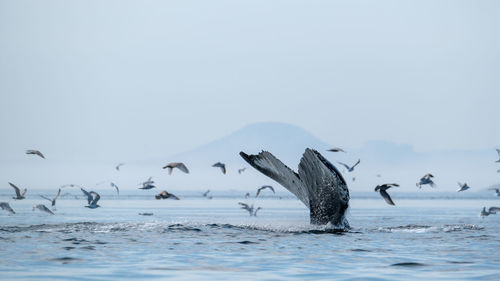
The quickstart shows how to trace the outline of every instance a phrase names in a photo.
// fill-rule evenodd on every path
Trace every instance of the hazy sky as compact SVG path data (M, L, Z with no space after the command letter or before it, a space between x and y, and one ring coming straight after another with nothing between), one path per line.
M411 144L420 151L448 148L481 148L494 147L499 144L500 96L500 1L178 1L8 1L0 0L0 153L5 162L26 149L35 148L72 159L89 158L145 158L157 155L169 155L190 149L227 134L249 123L261 121L279 121L299 125L326 142L346 146L358 146L368 140L381 139Z

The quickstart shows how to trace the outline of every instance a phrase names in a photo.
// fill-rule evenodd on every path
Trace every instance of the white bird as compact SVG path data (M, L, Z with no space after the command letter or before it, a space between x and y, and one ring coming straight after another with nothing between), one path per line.
M119 196L119 189L117 185L112 182L110 182L110 186L115 188Z
M269 185L265 185L259 188L258 189L255 197L257 198L262 190L266 189L270 189L275 195L275 191L273 187Z
M218 162L214 164L213 163L212 167L219 167L224 175L225 173L226 175L226 168L224 163Z
M45 196L41 195L39 196L42 197L44 199L45 199L51 202L51 206L54 207L55 207L57 198L59 197L61 193L61 189L59 188L58 192L54 198L52 199L49 198Z
M416 185L420 190L422 187L422 185L426 185L427 184L434 188L435 184L432 180L431 178L435 177L431 174L429 172L428 174L424 175Z
M32 210L38 209L43 212L50 213L48 214L54 215L54 213L44 205L42 204L37 204L39 205L34 205Z
M339 164L345 167L348 171L348 172L352 172L357 165L360 164L360 159L355 163L357 164L355 164L351 167L346 164L341 162L336 162Z
M241 209L244 209L248 211L250 216L257 216L257 212L263 208L259 207L256 209L255 209L253 204L250 206L247 204L240 202L237 203L242 206Z
M398 187L399 185L395 183L391 183L393 184L389 184L377 185L374 190L375 190L375 192L379 191L380 194L385 201L390 205L395 205L395 204L386 190L394 186Z
M44 159L46 158L44 156L40 151L36 150L26 150L26 154L38 155L39 156Z
M163 169L164 169L168 168L168 172L170 176L171 175L174 168L176 168L180 170L185 173L189 173L189 171L187 167L186 167L184 163L178 162L173 162L164 166Z
M470 188L471 187L466 184L468 183L461 184L463 183L458 182L459 187L461 187L456 191L459 192L464 191Z
M120 171L120 167L126 164L124 163L120 163L114 168L118 171Z
M15 212L7 202L0 202L0 207L1 209L6 211L12 214L15 214Z
M100 195L97 193L93 191L87 192L85 189L81 188L81 189L85 196L87 196L88 206L84 206L91 209L94 209L100 207L100 205L97 205L97 203L100 199Z
M20 200L25 199L25 196L24 196L27 191L27 189L25 188L22 193L21 193L19 188L15 185L9 182L9 185L14 188L16 195L16 197L12 197L13 199Z

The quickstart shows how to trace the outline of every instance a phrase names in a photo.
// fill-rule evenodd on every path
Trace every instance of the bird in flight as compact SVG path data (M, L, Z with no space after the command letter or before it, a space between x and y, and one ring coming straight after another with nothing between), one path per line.
M214 198L210 195L209 197L210 190L207 190L207 191L203 193L203 197L210 199Z
M81 191L85 194L83 195L87 196L88 206L84 206L88 208L93 209L100 207L101 206L96 203L100 200L100 195L97 193L93 191L87 192L85 189L81 188Z
M155 195L155 197L157 200L164 199L168 199L181 200L178 197L173 194L170 193L165 190L159 193L160 194Z
M59 188L58 192L54 198L52 199L49 198L45 196L41 195L39 196L42 198L47 200L51 202L51 206L54 207L55 207L57 198L59 197L61 193L61 189Z
M259 207L255 209L253 203L250 207L248 204L240 202L237 203L240 205L241 205L241 209L244 209L248 211L250 216L257 216L257 212L263 208Z
M265 185L259 188L258 189L255 197L258 197L261 191L265 189L270 189L275 195L275 191L273 187L269 185Z
M489 190L495 190L495 194L496 196L500 196L500 189L498 188L489 188Z
M355 163L357 164L355 164L351 167L346 164L341 162L336 162L339 164L345 167L348 171L349 172L355 171L354 170L354 168L360 163L360 159Z
M375 190L375 192L379 191L380 194L385 201L390 205L395 205L395 204L386 190L394 186L398 187L399 185L395 183L391 183L393 184L387 184L377 185L374 190Z
M44 156L40 151L36 150L26 150L26 154L38 155L39 156L44 159L46 158Z
M490 207L487 211L485 206L484 208L483 206L482 212L481 210L480 216L483 217L487 216L491 214L496 214L496 212L500 211L500 208L498 207Z
M345 152L342 148L336 147L334 147L329 149L326 151L335 152L342 152L346 153Z
M9 182L9 185L14 188L16 195L16 197L11 197L16 200L20 200L25 199L25 196L24 196L27 191L26 187L21 194L21 192L19 188L15 185Z
M180 170L185 173L189 173L189 171L187 167L183 163L179 162L173 162L164 166L163 169L164 169L168 168L168 172L170 176L171 175L174 168L176 168Z
M241 169L238 169L238 174L239 174L243 173L246 169L246 167L245 167Z
M119 194L119 189L117 185L112 182L110 182L110 186L115 188L117 192L118 196Z
M126 164L124 163L120 163L114 168L118 171L120 171L120 167Z
M11 207L8 202L0 202L0 207L1 209L6 211L12 214L15 214L15 212Z
M416 185L420 190L422 187L422 185L426 185L427 184L433 187L435 186L434 181L433 183L432 178L435 177L431 174L429 173L425 175L424 175Z
M37 204L39 205L34 205L32 210L35 211L35 209L37 209L43 212L45 212L49 214L54 215L54 213L44 205L42 204Z
M221 170L223 174L226 174L226 167L224 163L218 162L214 164L213 163L212 167L219 167Z
M458 192L464 191L470 188L471 187L466 184L468 183L461 184L463 183L458 182L459 188L457 191Z

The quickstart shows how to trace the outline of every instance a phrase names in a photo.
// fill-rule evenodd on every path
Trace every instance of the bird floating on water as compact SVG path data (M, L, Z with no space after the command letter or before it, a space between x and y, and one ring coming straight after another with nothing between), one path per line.
M46 158L44 156L40 151L36 150L26 150L26 154L38 155L40 157L44 159Z
M155 197L157 200L164 199L168 199L181 200L178 197L173 194L170 193L165 190L159 193L160 194L155 195Z
M459 189L456 191L459 192L464 191L469 189L471 187L466 184L468 183L463 183L463 184L459 182L458 183Z
M1 209L6 211L12 214L15 214L15 212L11 207L8 202L0 202L0 207Z
M213 163L212 167L216 167L220 168L223 174L226 174L226 167L224 163L218 162L214 164Z
M39 196L42 198L47 200L51 202L51 206L54 207L55 207L57 198L60 196L61 192L61 188L59 188L58 192L54 198L52 199L49 198L45 196L41 195Z
M32 210L34 211L36 209L41 210L39 211L45 212L49 214L54 215L54 213L44 205L42 204L37 204L39 205L34 205Z
M496 212L500 211L500 207L490 207L487 211L485 206L484 208L483 206L482 212L481 210L480 216L483 217L487 216L491 214L496 214Z
M379 191L380 194L387 204L391 205L395 205L395 204L386 190L392 187L393 186L399 187L399 185L395 183L391 183L393 184L387 184L377 185L374 190L375 192Z
M326 151L335 152L342 152L346 153L345 152L342 148L336 147L334 147L329 149Z
M425 175L424 175L416 185L420 190L422 187L422 185L427 185L427 184L434 188L435 184L432 180L433 177L435 177L431 174L429 173Z
M257 198L262 190L266 189L270 189L275 195L275 191L273 187L269 185L265 185L259 188L258 189L255 197Z
M255 209L253 203L250 207L248 204L240 202L237 203L242 206L241 209L244 209L248 211L250 216L257 216L257 212L263 208L259 207Z
M9 185L14 188L16 195L16 197L11 197L16 200L20 200L25 199L25 198L24 194L25 195L27 191L26 187L21 194L21 192L19 188L15 185L9 182Z
M120 163L114 168L118 171L120 171L120 167L126 164L124 163Z
M357 164L355 164L351 167L346 164L341 162L336 162L339 164L345 167L348 171L349 172L355 171L354 170L354 169L359 163L360 165L360 159L355 163Z
M100 207L100 205L97 205L97 203L100 199L100 195L97 193L93 191L87 192L85 189L81 188L81 191L85 194L83 195L87 196L88 206L84 206L87 208L94 209Z
M189 171L187 167L186 167L184 163L178 162L173 162L164 166L163 169L166 169L167 167L169 175L171 175L174 168L176 168L180 170L185 173L189 173Z

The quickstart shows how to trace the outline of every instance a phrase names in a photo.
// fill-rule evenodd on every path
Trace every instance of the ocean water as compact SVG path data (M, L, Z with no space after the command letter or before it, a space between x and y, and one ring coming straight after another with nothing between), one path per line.
M83 197L66 196L58 200L55 216L31 210L34 204L47 203L33 196L19 201L9 200L7 195L0 196L0 201L8 201L17 213L11 216L4 211L0 211L0 280L62 279L89 280L140 279L213 280L255 279L266 280L296 279L305 280L343 280L366 279L378 280L425 279L469 280L500 280L500 214L479 218L479 212L483 206L500 206L500 200L492 197L474 197L465 199L432 197L426 198L394 197L397 207L389 206L381 198L352 194L348 218L353 229L342 233L334 233L323 227L309 225L308 211L298 200L288 197L269 196L262 199L245 199L231 195L215 197L211 200L198 196L181 196L181 200L154 200L150 195L146 196L102 196L99 209L87 209ZM256 217L250 217L246 211L239 209L238 202L247 202L263 208ZM140 216L144 212L151 212L152 216Z

